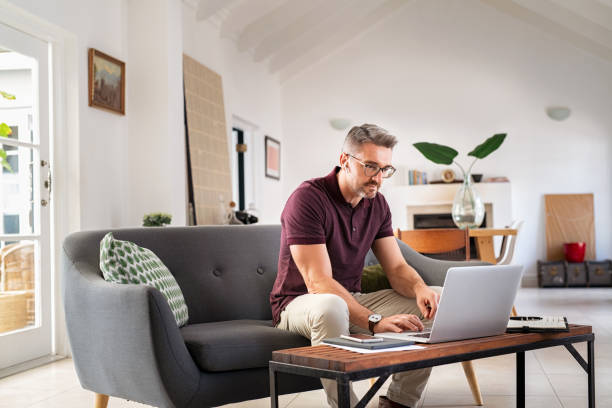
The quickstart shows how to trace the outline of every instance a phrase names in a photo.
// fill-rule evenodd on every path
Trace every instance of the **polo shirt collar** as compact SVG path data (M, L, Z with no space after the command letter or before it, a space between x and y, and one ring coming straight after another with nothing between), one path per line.
M326 188L332 197L341 205L348 206L352 208L348 202L344 198L340 190L337 175L341 168L337 165L328 175L324 177L324 180ZM354 209L357 209L361 207L368 208L371 204L371 199L363 197L358 204Z

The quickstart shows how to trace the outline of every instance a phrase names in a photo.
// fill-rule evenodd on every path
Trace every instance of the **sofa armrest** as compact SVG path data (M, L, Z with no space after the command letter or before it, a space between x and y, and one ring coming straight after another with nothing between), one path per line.
M198 389L199 371L188 352L167 302L157 289L142 285L123 285L106 282L100 275L98 269L87 263L72 259L64 247L62 263L62 292L69 339L77 374L83 387L95 392L119 397L157 406L186 405Z
M434 286L443 286L447 271L452 267L466 266L489 265L489 263L480 261L448 261L432 259L415 251L402 241L398 239L398 244L402 253L408 264L412 266L421 276L427 285Z
M463 266L467 266L488 265L489 263L478 261L447 261L432 259L417 252L400 240L396 238L402 254L409 265L415 269L423 279L427 285L434 286L442 286L444 282L448 269L452 267ZM370 250L366 257L364 266L367 266L379 263L372 251Z

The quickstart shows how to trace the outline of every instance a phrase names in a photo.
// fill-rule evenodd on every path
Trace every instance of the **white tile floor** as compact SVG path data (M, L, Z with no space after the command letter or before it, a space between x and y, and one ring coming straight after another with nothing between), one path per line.
M612 407L612 288L592 289L541 289L529 288L520 290L516 304L520 314L566 315L570 322L593 325L596 336L595 348L596 392L597 407ZM80 388L71 359L64 359L51 364L5 378L0 379L0 408L9 407L54 408L93 407L93 394ZM558 347L526 353L526 406L550 408L586 408L586 374L564 348ZM515 356L509 355L474 361L475 368L486 407L515 407ZM472 397L460 364L435 367L420 403L420 407L474 407ZM297 408L326 406L324 392L319 390L304 393L282 396L280 402L282 407ZM269 398L225 406L235 408L257 408L270 406ZM145 407L142 404L111 398L108 407ZM369 385L367 381L355 383L355 389L358 394L365 393ZM577 349L585 356L586 344L578 344ZM377 396L368 406L377 407Z

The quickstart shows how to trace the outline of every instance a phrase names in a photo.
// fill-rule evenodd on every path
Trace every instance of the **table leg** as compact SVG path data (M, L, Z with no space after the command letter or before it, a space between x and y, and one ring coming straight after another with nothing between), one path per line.
M271 404L271 408L278 408L279 404L278 403L278 381L277 377L278 373L276 372L272 366L269 367L270 383L270 392Z
M521 351L516 353L516 383L517 389L516 396L517 408L525 408L525 352Z
M592 340L587 342L588 366L589 369L588 374L588 408L595 408L595 383L594 360L594 341Z
M350 408L350 392L349 381L345 378L341 377L341 378L336 379L337 383L338 407L341 408Z

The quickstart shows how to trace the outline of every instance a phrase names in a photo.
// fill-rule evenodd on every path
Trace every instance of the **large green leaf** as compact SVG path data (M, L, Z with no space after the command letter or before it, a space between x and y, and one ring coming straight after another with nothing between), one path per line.
M454 159L458 154L458 152L450 147L442 145L431 143L423 142L419 142L412 145L416 148L428 159L433 162L439 164L444 164L448 165L452 164Z
M496 134L488 139L483 143L479 145L467 155L480 159L484 158L493 152L498 149L503 142L507 134L503 133L501 134Z
M10 127L5 123L0 123L0 137L6 137L12 134L12 131Z
M0 93L5 99L14 100L17 98L14 95L7 93L3 91L0 91Z

